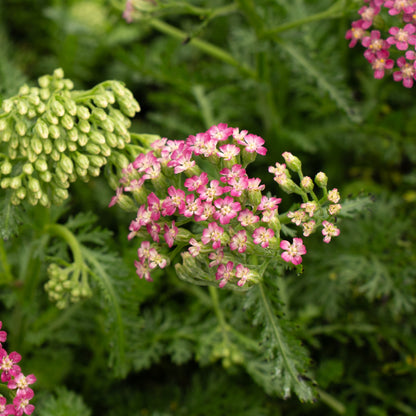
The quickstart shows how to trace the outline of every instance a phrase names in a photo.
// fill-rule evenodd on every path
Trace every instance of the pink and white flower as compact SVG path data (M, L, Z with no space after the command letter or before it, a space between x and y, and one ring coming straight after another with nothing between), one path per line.
M285 250L281 255L282 259L287 262L290 262L295 265L298 265L302 263L302 255L306 254L306 248L303 244L302 238L294 238L292 244L286 240L282 240L280 243L280 248Z

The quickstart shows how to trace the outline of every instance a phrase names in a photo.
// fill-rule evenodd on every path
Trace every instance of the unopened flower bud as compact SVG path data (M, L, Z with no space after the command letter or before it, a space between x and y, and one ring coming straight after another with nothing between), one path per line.
M119 198L117 202L117 206L118 204L122 210L129 212L137 212L137 206L134 202L129 196L122 194Z
M36 154L38 155L42 153L43 151L42 140L36 135L35 135L31 138L30 143L31 147Z
M69 140L73 141L71 142L76 142L78 139L78 132L77 128L75 128L68 130L67 133Z
M19 136L23 136L25 135L27 131L27 127L25 123L19 120L15 125L15 130L18 134Z
M46 120L47 120L49 124L58 125L59 121L59 119L50 111L46 111L45 114Z
M12 100L8 99L7 99L2 102L2 108L3 110L6 114L12 111L13 107L13 103Z
M61 122L62 125L65 129L69 130L73 128L74 127L74 123L73 118L68 114L66 114L62 117Z
M287 167L291 170L296 172L300 172L301 170L301 161L295 156L289 152L284 152L282 155L285 160L286 164Z
M96 95L93 99L94 104L98 106L99 107L105 108L108 106L108 102L105 96L106 95Z
M54 189L54 193L57 197L63 201L63 200L67 199L69 195L67 189L61 188L60 189L59 187Z
M48 171L40 172L39 175L40 179L44 182L48 183L52 180L52 176L51 172L47 170Z
M16 177L12 177L10 183L10 187L13 189L18 189L21 185L21 178L18 176L14 176Z
M54 125L49 125L49 132L50 136L54 139L56 139L60 137L60 128L58 126Z
M91 127L90 123L86 120L85 119L81 119L78 123L78 126L79 130L85 133L89 133L91 129Z
M19 95L25 95L29 94L30 90L29 86L26 84L22 85L19 89Z
M85 149L88 153L97 155L101 153L101 150L99 146L91 142L88 142L86 146L85 145Z
M2 163L0 169L1 174L5 175L9 175L11 173L13 165L7 160L3 162Z
M316 174L315 179L315 183L321 188L325 188L327 185L328 179L325 173L321 172L320 172Z
M311 192L313 190L314 186L312 179L308 176L306 176L302 179L301 183L301 187L307 192Z
M26 198L27 192L25 187L19 187L16 191L16 193L15 193L18 199L22 200Z
M59 163L60 168L66 173L68 174L72 174L73 172L74 166L72 161L69 157L64 154L62 154Z
M106 112L101 108L94 108L92 112L92 116L95 120L102 121L106 120L108 116Z
M335 188L328 192L328 200L333 203L336 204L338 203L340 199L340 195L337 188Z
M50 105L51 109L55 115L59 117L63 117L65 113L65 109L63 105L58 101L54 99L51 103Z
M73 152L77 150L78 148L77 144L75 142L71 141L70 141L67 143L67 147L69 152Z
M77 108L76 104L73 100L69 98L65 98L64 101L64 106L66 110L71 116L75 116L77 113Z
M43 158L39 158L35 161L34 165L35 169L40 172L44 172L44 171L48 170L48 165L46 161L47 160L41 159Z
M38 83L41 88L48 88L48 87L50 83L49 76L47 75L45 75L39 78L38 79Z
M39 180L35 178L31 177L29 177L28 184L28 188L31 192L35 193L39 192L41 188L40 185Z
M39 136L44 139L47 139L49 135L49 132L47 124L41 119L38 119L37 123L36 121L35 129Z
M30 163L25 163L22 168L22 171L27 175L31 175L33 173L34 169L32 164Z
M90 112L88 108L84 106L77 106L77 114L80 119L86 120L90 118Z
M100 145L105 144L106 142L105 136L98 132L93 130L89 134L90 142Z
M21 115L25 115L28 111L28 107L26 103L22 100L19 100L16 104L16 108L18 113Z
M0 131L4 131L8 126L8 124L7 119L3 118L0 118Z

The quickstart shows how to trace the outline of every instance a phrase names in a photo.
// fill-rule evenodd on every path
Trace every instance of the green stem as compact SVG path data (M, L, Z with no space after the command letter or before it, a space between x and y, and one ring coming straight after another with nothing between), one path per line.
M184 32L169 24L159 19L152 18L148 21L150 25L161 32L172 37L180 40L183 42L189 41L189 43L207 54L215 58L231 65L239 69L242 73L251 78L256 78L256 73L251 69L243 65L233 57L233 56L223 49L216 46L210 43L197 38L193 38L189 39L188 35Z
M2 265L4 271L4 275L2 272L1 276L2 280L1 283L5 283L8 284L12 282L14 280L11 271L10 265L7 260L7 255L4 246L4 242L2 238L0 238L0 261Z
M321 400L329 407L339 414L344 414L346 413L346 409L345 405L326 392L318 388L317 389L317 393L318 391Z
M326 10L294 21L283 24L273 29L264 32L262 35L263 38L271 38L280 33L312 22L327 19L334 19L343 16L343 11L345 0L340 0L334 4Z
M75 236L68 228L63 225L57 224L47 224L44 229L47 233L54 235L63 239L68 245L73 253L75 266L81 269L84 267L83 255L82 254L81 247L78 241Z

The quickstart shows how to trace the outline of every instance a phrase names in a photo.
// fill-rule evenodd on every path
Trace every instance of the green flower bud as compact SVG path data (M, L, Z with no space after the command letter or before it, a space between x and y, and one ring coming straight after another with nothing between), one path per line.
M68 174L72 174L73 172L74 166L72 161L69 157L64 154L61 155L61 159L59 162L59 166L64 172Z
M105 131L109 132L113 132L114 130L114 123L110 120L112 119L107 118L107 119L102 121L100 124L100 125Z
M71 142L71 141L67 143L68 150L71 152L73 152L77 150L78 148L77 144L75 143L77 142Z
M59 79L63 79L64 77L64 72L62 68L58 68L56 69L55 69L53 73L53 77Z
M69 194L67 190L62 188L55 188L54 191L54 193L59 199L64 200L68 198Z
M1 165L0 170L1 174L5 175L9 175L11 173L13 165L7 160L5 160Z
M87 120L81 119L78 123L78 127L81 131L85 133L89 133L91 129L91 125L90 124Z
M105 139L104 135L103 135L94 130L89 133L90 144L91 142L100 145L102 145L106 143L106 139Z
M42 142L40 138L36 135L34 135L31 140L30 143L31 147L36 154L41 154L43 150Z
M128 196L124 194L122 194L119 198L117 202L117 205L122 209L125 211L130 212L137 212L137 206L132 199Z
M64 100L64 105L66 110L71 116L75 116L77 113L77 108L76 103L71 99L69 98Z
M39 90L36 88L31 88L31 93L28 97L28 99L29 103L33 106L37 106L41 103L38 93L39 95Z
M53 148L53 144L51 140L47 139L43 141L43 145L44 153L46 154L50 154L52 152Z
M111 159L115 166L116 166L120 169L123 169L127 167L128 166L130 162L128 158L123 154L118 152L114 152L111 157Z
M51 109L55 115L59 117L63 117L65 113L65 109L63 105L58 101L56 99L52 101L50 105L51 107Z
M43 193L42 194L39 200L40 204L45 207L50 207L51 204L49 198L47 194Z
M47 101L50 97L50 90L47 88L41 88L39 92L40 97L43 101Z
M78 152L76 152L74 157L75 161L76 164L83 169L88 169L90 163L89 162L89 158L86 156Z
M106 95L96 95L93 99L94 104L99 107L105 108L108 106L108 102L105 96Z
M2 107L3 111L7 114L11 112L13 108L13 104L12 100L8 99L7 99L2 102Z
M66 140L61 137L57 139L56 139L54 143L57 150L57 151L61 153L65 151L67 147Z
M59 187L66 188L69 186L68 181L68 174L64 171L60 165L58 165L55 169L55 173L54 178L55 182Z
M27 175L32 175L32 174L34 170L33 165L30 163L25 163L22 168L22 171Z
M101 154L107 157L109 157L111 155L112 151L110 147L105 143L101 145Z
M19 142L20 144L19 138L15 135L14 134L11 138L9 148L13 149L17 149L18 146L19 148Z
M38 114L43 114L46 110L46 105L42 102L40 102L38 106L37 104L36 110Z
M27 192L25 187L19 187L16 191L16 193L15 193L18 199L22 200L26 198Z
M76 166L75 171L76 173L81 179L87 176L88 174L88 173L87 169L84 169L79 166Z
M27 158L30 163L33 163L38 159L38 155L30 148L28 148L27 151Z
M73 82L69 79L65 79L64 82L64 86L67 90L71 90L75 87L74 86Z
M3 178L1 181L0 185L2 189L7 189L10 185L11 179L9 178Z
M50 158L56 162L58 162L60 160L61 156L61 152L56 149L53 149L50 155Z
M125 136L123 135L128 135L128 131L124 124L120 122L116 121L113 120L115 129L118 134Z
M13 189L19 189L17 188L21 187L21 178L18 176L14 176L16 177L12 177L10 183L10 187Z
M5 131L4 131L1 136L3 142L8 142L10 139L12 135L12 130L10 129Z
M23 154L22 150L28 148L30 143L30 138L29 136L25 136L20 139L20 144L22 148L20 149L22 154ZM17 145L16 149L18 147Z
M68 137L72 142L76 142L78 139L78 132L77 128L73 128L73 129L67 131Z
M301 162L297 157L293 155L289 152L284 152L282 155L285 160L287 167L291 170L297 172L301 172Z
M99 146L89 141L85 147L86 151L91 154L99 155L101 152L101 150Z
M87 135L83 133L79 134L78 140L78 144L82 147L84 146L88 143L89 139Z
M73 128L74 127L74 123L73 118L68 114L66 114L62 117L61 122L61 123L65 129L69 130Z
M114 104L116 100L115 101L115 97L114 95L111 91L106 90L103 94L104 94L106 99L109 104Z
M27 131L27 127L25 123L19 120L19 121L16 122L15 126L15 130L19 136L23 136L25 135Z
M4 131L8 126L8 120L5 118L0 118L0 131Z
M328 178L325 173L321 172L320 172L316 174L315 178L315 182L320 188L324 188L327 186Z
M44 182L48 183L52 180L52 176L51 172L47 170L48 171L40 172L39 175L40 179Z
M29 193L27 196L27 199L30 205L31 204L32 206L36 206L38 203L38 198L34 195Z
M25 115L28 111L28 107L26 103L22 100L19 100L16 105L17 112L21 115Z
M19 90L18 94L21 95L25 95L29 94L30 90L28 85L26 84L22 85L19 89Z
M50 77L49 75L45 75L39 78L38 79L38 83L41 88L48 88L48 87L50 83Z
M37 116L37 112L32 108L31 107L28 111L27 116L29 119L32 119L36 117Z
M92 155L92 156L89 157L90 165L93 166L100 168L101 167L105 165L107 161L105 157Z
M94 177L98 177L100 174L100 168L91 166L88 169L88 173L92 176Z
M54 139L56 139L60 137L60 128L58 126L54 125L50 125L49 128L49 132L50 136Z
M90 118L91 114L88 108L84 106L77 106L77 115L80 119L87 120Z
M48 138L49 134L48 126L47 125L42 119L38 119L38 120L35 125L35 129L37 133L41 138L46 139Z
M34 162L34 165L35 169L39 172L45 172L47 169L48 171L48 165L46 161L46 160L39 158Z
M13 160L17 158L18 154L17 150L11 147L9 147L8 152L9 159Z
M59 124L59 120L52 112L48 111L44 113L46 114L45 115L46 119L47 120L49 124L57 125ZM50 130L50 127L49 128Z
M118 142L117 140L117 136L113 134L112 133L107 131L107 132L105 135L106 139L106 143L111 147L113 148L117 147Z
M108 116L106 112L100 108L94 108L92 112L92 117L97 120L102 121L106 120Z
M28 188L31 192L36 193L40 191L41 189L40 185L39 180L33 177L29 177L28 182Z
M18 191L14 190L12 194L11 193L10 201L13 205L18 206L16 205L20 205L21 201L18 197L16 193Z

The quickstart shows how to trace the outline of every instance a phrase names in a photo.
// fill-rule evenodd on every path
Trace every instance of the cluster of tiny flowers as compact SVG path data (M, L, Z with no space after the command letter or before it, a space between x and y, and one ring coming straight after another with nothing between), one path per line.
M221 288L229 282L240 287L258 282L260 278L259 271L267 261L277 261L281 248L280 260L299 265L306 250L301 238L295 238L292 245L288 240L280 241L281 224L278 208L282 199L262 194L265 187L259 178L249 178L245 167L259 156L267 153L262 137L220 123L211 127L205 132L190 136L185 140L158 139L151 144L152 150L139 155L131 164L124 169L121 184L109 205L118 203L124 209L138 204L136 218L130 223L128 239L139 238L138 259L135 263L138 276L150 281L153 270L165 268L179 252L182 257L182 264L175 265L178 276L184 279L210 281L214 277ZM296 186L285 171L285 164L270 168L282 189L288 192L299 191L307 201L307 192ZM327 226L326 235L335 236L333 229ZM305 177L303 181L307 189L312 188ZM292 156L294 165L298 159L285 152L284 157ZM318 212L322 212L320 200ZM252 259L261 258L261 263Z
M346 39L350 39L349 47L354 47L359 41L365 49L364 56L373 68L375 78L383 78L386 70L393 70L393 79L398 82L402 82L405 87L411 88L416 78L416 2L412 0L363 0L369 5L364 5L358 12L362 18L353 22L351 27L346 34ZM383 33L378 30L372 30L373 24L377 28L389 28ZM382 11L387 11L389 16L384 19L381 15ZM393 17L396 21L394 25L388 23ZM392 52L394 60L389 56Z
M7 353L2 344L6 341L7 335L6 331L0 331L0 360L1 380L3 383L7 383L7 387L10 391L10 396L13 397L12 403L8 404L6 397L0 395L0 416L12 415L21 416L24 414L29 415L33 412L35 407L30 402L34 395L33 390L28 386L36 382L36 377L33 375L24 376L18 364L21 360L21 355L16 352ZM2 326L2 322L0 320L0 330Z
M119 149L123 149L130 140L128 129L130 125L129 117L133 117L140 108L132 93L117 81L106 81L87 91L74 91L72 81L64 78L63 69L56 69L53 74L40 77L36 87L22 86L16 96L3 100L0 110L0 186L4 189L11 189L11 202L17 205L26 199L30 204L48 206L52 203L58 205L67 198L70 184L79 178L85 181L100 174L100 169L111 157L115 158Z

